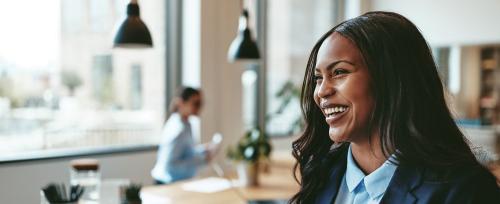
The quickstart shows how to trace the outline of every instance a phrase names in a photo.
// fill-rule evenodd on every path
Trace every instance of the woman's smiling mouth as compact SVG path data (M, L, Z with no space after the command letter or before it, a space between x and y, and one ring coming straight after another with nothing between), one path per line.
M325 114L326 122L331 125L332 125L332 123L340 119L349 109L349 107L344 105L334 105L332 106L327 108L323 108L324 116Z

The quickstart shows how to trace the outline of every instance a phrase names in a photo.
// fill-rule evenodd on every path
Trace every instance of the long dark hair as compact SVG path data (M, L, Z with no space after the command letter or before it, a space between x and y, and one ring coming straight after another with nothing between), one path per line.
M397 159L397 165L413 165L419 167L438 169L468 165L476 165L477 163L467 141L455 123L445 101L444 90L435 65L429 46L416 26L406 18L396 13L376 11L367 13L356 18L345 21L334 27L322 36L312 49L306 68L301 95L301 107L306 126L303 135L293 142L293 154L297 161L294 170L300 170L300 179L301 189L290 201L290 203L313 203L328 179L332 161L338 153L339 147L344 147L348 144L337 144L332 148L333 143L328 136L328 127L321 111L314 102L313 96L315 87L314 70L318 51L323 41L335 32L351 40L361 52L367 66L372 79L375 103L370 123L380 136L380 142L382 150L387 158L391 154L395 154Z

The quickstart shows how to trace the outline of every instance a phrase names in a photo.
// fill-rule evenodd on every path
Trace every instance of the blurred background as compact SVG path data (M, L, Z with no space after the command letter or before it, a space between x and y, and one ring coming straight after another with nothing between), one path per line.
M492 0L429 0L409 1L387 0L180 0L139 0L142 19L150 30L154 46L146 49L113 48L113 36L126 15L127 0L17 0L3 2L0 10L0 153L0 200L4 203L37 203L39 187L50 181L59 181L68 176L68 161L74 157L91 156L101 160L102 176L108 178L127 178L147 184L152 182L149 173L156 159L156 148L161 138L160 131L168 115L167 109L176 89L182 86L201 87L205 100L204 109L199 120L194 122L198 142L207 142L216 131L224 135L223 147L235 143L248 129L260 127L270 139L275 151L291 152L291 142L301 131L301 115L298 97L309 52L318 38L336 24L371 10L395 11L407 17L417 25L432 48L434 57L446 89L449 105L460 125L474 146L482 147L492 160L498 160L500 124L500 25L500 1ZM228 49L237 32L239 16L243 7L249 10L249 26L261 52L258 60L229 62L227 58ZM20 202L13 202L24 193L28 195ZM220 153L216 159L223 162L225 153Z

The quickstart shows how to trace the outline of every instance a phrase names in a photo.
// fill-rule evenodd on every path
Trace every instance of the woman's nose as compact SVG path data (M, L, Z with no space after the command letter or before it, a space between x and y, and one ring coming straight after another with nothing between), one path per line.
M335 88L330 82L329 84L326 80L322 80L324 81L318 86L320 86L318 92L318 96L321 98L326 98L334 94L335 92Z

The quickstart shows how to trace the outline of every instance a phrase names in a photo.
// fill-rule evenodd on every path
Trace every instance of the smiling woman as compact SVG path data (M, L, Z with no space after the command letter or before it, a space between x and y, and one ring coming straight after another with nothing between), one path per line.
M363 135L368 135L368 130L364 127L368 127L368 122L374 102L370 85L370 75L361 54L353 43L348 39L336 33L326 40L319 50L317 66L315 69L315 74L316 84L314 94L314 100L317 106L322 109L329 127L329 131L330 139L335 142L349 142L355 140L363 139Z
M446 104L442 85L428 45L416 26L403 16L389 12L369 12L359 17L340 23L320 38L311 52L303 82L301 104L306 124L306 128L302 136L293 143L294 153L300 173L301 190L291 199L290 203L416 203L494 203L500 201L500 191L496 185L494 177L477 162L466 140L454 121Z

